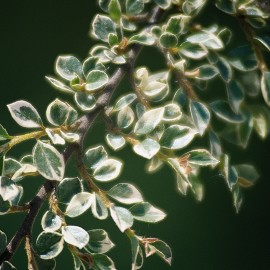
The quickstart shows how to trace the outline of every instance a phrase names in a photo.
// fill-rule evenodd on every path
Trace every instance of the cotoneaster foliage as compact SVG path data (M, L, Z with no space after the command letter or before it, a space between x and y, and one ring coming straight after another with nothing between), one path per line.
M124 165L114 152L130 144L135 154L146 160L148 173L157 172L164 164L174 170L178 191L185 195L191 191L199 202L203 197L203 181L200 177L200 168L207 166L214 174L221 173L232 195L234 205L238 213L243 201L244 189L254 185L259 176L255 168L248 164L231 164L230 154L221 144L225 140L246 148L252 132L256 132L263 140L269 135L270 117L270 74L264 56L270 49L270 38L263 35L263 29L269 16L269 5L268 1L242 0L213 0L98 0L102 12L93 18L89 33L96 42L85 59L79 59L72 55L62 55L57 58L55 66L56 75L46 77L49 83L60 92L61 96L50 103L46 111L46 119L41 119L40 114L28 101L20 100L6 106L15 122L26 129L24 135L12 135L0 124L0 156L1 160L0 195L0 211L1 215L23 211L28 212L22 225L19 238L7 239L5 233L0 231L1 269L15 269L10 261L20 242L24 240L28 261L28 269L54 269L59 255L64 247L68 248L74 260L74 269L93 269L98 270L117 269L117 264L106 253L118 244L111 240L112 236L102 229L102 220L111 218L122 233L130 239L132 257L131 270L142 268L144 259L155 254L171 265L172 250L164 241L157 238L140 236L131 228L134 222L156 223L162 221L166 216L165 212L147 200L147 194L143 195L134 185L121 182L121 170ZM239 23L247 39L236 45L229 51L226 49L234 32L225 25L199 25L198 15L204 16L203 9L206 4L212 4ZM136 59L145 45L159 51L164 60L164 68L154 72L146 66L136 66ZM106 145L84 145L84 138L99 114L107 126ZM38 175L46 179L34 199L25 205L20 203L23 193L21 182L30 177ZM30 139L36 140L29 152L19 160L10 157L8 151L16 145ZM71 220L86 212L100 221L100 228L89 230L87 222L77 227ZM46 199L50 203L43 215L41 222L42 230L36 240L32 238L32 226L39 209ZM125 94L118 97L116 102L110 102L111 95L117 95L117 85L125 75L129 77L130 83ZM78 175L72 178L65 173L68 159L74 153L77 159ZM221 84L217 97L202 98L202 92L210 91L214 81ZM195 148L192 143L202 137L209 142L202 148ZM73 105L65 101L65 95L72 95L74 99ZM99 188L101 182L108 182L106 190Z

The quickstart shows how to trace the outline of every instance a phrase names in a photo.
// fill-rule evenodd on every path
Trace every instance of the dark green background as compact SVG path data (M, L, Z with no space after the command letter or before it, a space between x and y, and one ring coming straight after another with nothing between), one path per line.
M161 238L171 246L173 251L173 259L171 268L158 258L154 256L146 260L143 269L152 270L178 269L189 270L270 270L270 176L269 172L270 162L270 143L259 140L257 136L253 135L250 146L246 152L237 147L230 147L233 152L232 158L235 163L251 163L255 165L262 176L255 187L245 192L245 203L239 215L234 211L230 194L222 178L212 172L204 172L205 196L203 202L197 203L191 195L184 197L178 194L173 173L165 167L160 173L148 176L144 172L144 160L136 157L130 149L124 150L117 154L112 152L127 161L121 178L123 182L129 181L135 183L142 191L146 200L163 209L167 212L168 216L164 222L156 225L141 224L135 223L135 229L139 235ZM57 96L63 99L67 98L53 90L44 79L44 75L54 74L54 61L59 54L73 54L82 59L86 56L90 47L93 43L88 37L89 25L96 11L95 1L79 0L36 1L32 0L10 0L1 2L0 13L0 113L0 121L12 135L23 132L12 120L6 108L6 104L22 99L30 101L39 111L44 119L47 104ZM117 269L124 270L130 269L130 249L128 241L115 227L112 222L95 221L89 212L81 217L80 221L70 220L70 224L76 224L80 222L85 229L96 228L104 228L108 230L112 239L118 246L108 254L115 260ZM23 215L0 216L0 229L5 231L9 238L16 230ZM86 142L87 146L99 142L103 135L103 126L100 120L94 127ZM30 190L25 196L25 200L29 199L43 181L40 177L23 180L25 189ZM150 50L139 61L153 67L162 65L162 60L152 55ZM26 269L26 257L22 246L12 262L19 269ZM63 253L58 260L58 269L72 269L72 263L68 253ZM207 12L207 22L221 20L225 24L236 25L233 20L226 21L218 11ZM30 152L31 143L24 146L20 146L10 154L17 157L24 153ZM34 232L35 237L42 229L38 223ZM122 90L129 90L128 84L122 86ZM75 173L69 170L71 175Z

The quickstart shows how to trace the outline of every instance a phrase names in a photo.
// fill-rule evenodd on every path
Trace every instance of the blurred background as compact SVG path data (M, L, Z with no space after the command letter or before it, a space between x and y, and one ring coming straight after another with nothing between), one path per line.
M223 179L211 171L203 171L203 181L205 185L205 197L201 203L196 202L191 194L185 197L177 192L175 179L171 169L164 168L156 174L148 175L144 172L145 160L135 156L129 147L117 153L109 152L113 155L127 161L119 181L133 183L140 188L146 200L165 211L169 215L161 224L150 225L136 222L135 229L138 235L161 238L171 246L173 253L172 267L168 266L155 255L146 260L143 269L150 270L179 270L265 270L270 269L270 151L270 141L261 141L254 133L249 148L245 151L235 146L228 146L232 153L232 163L250 163L256 166L261 176L255 187L245 191L245 202L239 214L235 213L232 203L231 195ZM44 120L47 105L57 97L64 100L69 99L50 87L43 76L54 74L54 61L59 54L73 54L79 58L84 59L93 43L88 36L90 23L97 10L96 0L60 0L54 1L10 0L1 2L0 15L0 83L0 121L12 135L26 132L16 125L9 115L6 105L20 99L24 99L32 103L38 110ZM78 219L69 220L70 225L80 224L84 229L105 228L116 246L108 255L115 261L117 270L130 270L131 254L128 240L115 226L111 221L106 222L96 221L88 211ZM0 229L7 233L9 240L23 219L24 214L0 216ZM102 121L98 121L87 138L86 145L104 143L104 128ZM24 201L29 200L44 180L38 177L25 179L23 185L25 190ZM207 13L206 25L213 21L228 24L232 27L237 23L210 7ZM153 56L147 49L137 62L157 68L163 64L162 59ZM73 269L71 257L66 249L57 260L58 264L57 269ZM12 261L18 269L27 269L26 256L22 245ZM33 142L19 146L9 154L13 157L20 157L24 153L29 153ZM40 219L45 210L44 206L35 225L34 238L41 232ZM130 90L128 83L121 84L122 92ZM67 174L74 175L74 169L71 161ZM107 184L106 189L113 184ZM238 38L243 38L240 33Z

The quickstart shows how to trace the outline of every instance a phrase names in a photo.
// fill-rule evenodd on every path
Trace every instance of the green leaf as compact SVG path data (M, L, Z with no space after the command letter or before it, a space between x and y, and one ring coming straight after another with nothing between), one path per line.
M188 155L188 161L191 165L192 164L200 166L214 166L218 164L220 162L210 154L207 150L203 149L196 149L198 150L193 150L185 154L186 155Z
M258 172L257 171L254 166L246 164L239 164L241 165L234 166L237 172L238 176L238 184L243 187L248 187L253 186L256 181L258 180L259 176Z
M207 53L207 49L203 47L199 44L196 44L188 42L185 42L181 44L179 48L180 50L179 52L186 57L193 59L200 59L206 56L208 52Z
M270 38L267 36L263 37L254 37L255 41L256 40L262 45L269 51L270 51Z
M203 80L208 80L212 79L217 76L218 72L218 71L216 67L212 65L206 65L208 64L201 66L197 69L199 69L199 74L200 75L196 76L196 79Z
M210 116L211 116L209 111L205 105L199 102L195 101L191 101L190 104L190 110L193 121L197 130L201 136L203 135L208 126L210 122Z
M4 127L0 124L0 141L2 141L7 140L11 138Z
M184 195L188 194L187 193L188 187L190 186L189 184L184 177L181 176L183 175L177 174L176 177L177 185L177 189Z
M175 35L179 35L179 34L187 32L186 31L186 26L189 21L190 21L191 17L189 16L184 15L180 14L181 15L175 15L170 17L166 25L166 31L171 33Z
M56 257L60 254L63 249L64 245L64 240L61 234L56 232L49 232L43 231L38 237L36 241L36 243L37 251L41 259L48 260Z
M7 239L6 234L2 231L0 229L0 254L2 254L6 248L7 244Z
M217 8L224 12L228 14L232 14L231 15L236 13L236 6L235 8L236 3L234 2L221 0L217 0L216 3Z
M4 159L3 167L3 171L2 175L5 176L9 177L7 178L12 178L15 173L22 168L22 164L16 160L11 158L8 158Z
M214 157L219 158L221 156L222 152L222 150L220 140L216 133L212 131L209 132L209 137L211 153Z
M94 96L95 95L84 93L86 92L77 92L74 96L75 101L78 106L82 111L86 111L87 112L93 110L96 106L96 100Z
M108 155L106 151L102 145L99 145L99 146L92 148L88 149L85 154L83 159L84 161L84 163L88 168L95 169L108 158Z
M270 72L265 71L262 76L261 83L261 89L263 97L267 105L270 106Z
M89 236L90 240L86 247L85 248L89 250L91 250L91 252L98 253L105 253L107 252L115 246L113 242L110 239L106 231L102 229L94 229L96 230L92 230L88 231Z
M76 78L76 76L82 77L82 65L81 63L76 57L67 55L65 56L60 56L57 58L56 65L56 72L63 78L69 81L70 81Z
M230 52L229 53L229 61L233 67L234 66L237 69L241 71L249 71L253 70L257 68L257 63L255 55L252 49L249 45L246 45L235 48Z
M109 257L103 254L92 254L93 263L94 267L95 270L116 270L114 263Z
M137 95L132 93L125 95L118 99L118 100L115 105L113 109L115 110L113 111L120 111L130 105L137 99Z
M162 47L163 46L165 48L173 48L177 46L178 41L177 36L171 33L167 32L166 32L164 33L160 36L160 37L159 41Z
M60 131L60 133L63 138L66 142L73 143L77 143L80 139L80 135L76 133L70 132L66 132Z
M238 175L236 169L232 166L230 164L230 160L228 155L224 155L222 163L223 163L223 167L222 169L224 177L231 191L236 184L238 179Z
M135 126L134 131L136 134L141 135L147 134L153 131L161 121L164 113L164 108L155 108L157 109L152 109L150 110L145 112L139 119Z
M157 172L161 168L164 163L157 157L153 157L152 159L147 162L146 167L146 171L149 173L153 173Z
M192 191L194 195L196 200L200 202L202 201L204 194L204 187L201 182L199 178L195 175L191 174L189 174L189 181L191 185L191 191Z
M233 111L237 114L239 114L240 110L240 106L244 99L244 91L241 86L237 81L233 80L227 84L227 90L228 100L231 107Z
M6 214L11 206L11 202L9 201L4 201L1 195L0 196L0 213L1 215Z
M49 231L51 232L59 230L61 228L62 222L61 218L57 215L51 211L49 210L50 211L46 211L42 218L41 223L41 225L44 231Z
M240 123L244 121L244 119L242 115L241 114L237 114L232 111L229 105L226 101L218 100L211 103L210 102L210 106L213 111L216 115L217 117L225 121L232 123Z
M152 81L149 79L150 82L142 89L143 93L148 99L156 101L162 100L168 93L168 87L166 83L157 81Z
M129 39L128 43L131 44L139 44L151 46L152 45L155 43L155 40L152 36L152 35L146 32L141 32L141 33L134 35Z
M65 144L65 140L58 134L53 132L54 131L48 128L45 129L46 133L50 139L53 144L58 145L56 144L60 145L64 145Z
M267 135L270 129L270 119L268 110L264 107L260 106L256 106L252 107L252 113L254 125L255 130L259 136L263 139L266 138Z
M132 109L128 106L126 106L126 107L119 111L118 115L117 116L117 126L123 129L126 128L128 128L133 122L135 118L135 115Z
M63 156L52 146L41 141L38 141L33 150L33 154L34 164L37 168L38 172L45 178L49 180L53 180L60 181L63 179L65 169L65 165Z
M169 8L169 7L171 4L171 0L155 0L153 1L163 9L165 9Z
M9 261L5 261L1 264L0 269L1 270L16 270L16 269Z
M134 152L143 157L147 159L151 159L153 157L159 152L160 148L160 146L158 142L157 141L150 138L146 138L145 140L134 145L133 148Z
M221 57L218 58L218 63L217 61L216 66L222 79L227 83L231 81L232 77L232 69L229 63L225 58Z
M108 42L108 37L110 33L112 33L116 34L116 27L114 22L107 16L97 14L92 24L93 30L92 34L93 32L94 37L103 41Z
M126 141L124 137L120 135L117 135L111 134L110 133L106 135L106 141L111 148L115 151L122 149L125 145Z
M82 192L83 190L82 184L79 178L75 177L76 178L65 178L61 181L57 187L56 193L59 201L66 204L70 202L71 198L76 194Z
M67 86L63 83L62 82L57 80L54 78L47 76L45 76L45 77L54 88L68 94L73 94L74 92L71 88Z
M243 202L243 195L240 187L239 186L235 186L235 188L233 190L233 200L234 206L236 210L236 213L239 213L240 208Z
M37 111L29 102L22 100L14 102L8 105L7 106L13 119L21 126L27 128L39 128L43 126L42 121Z
M126 8L127 14L132 16L140 14L143 11L144 7L144 1L142 0L126 0Z
M109 5L108 8L109 14L112 19L116 22L118 22L120 20L121 16L121 8L120 4L118 0L111 0Z
M132 204L137 203L143 201L142 195L141 194L137 188L130 184L126 183L119 183L111 188L108 192L107 194L112 198L116 200L121 203L126 204Z
M112 218L118 227L121 232L123 232L127 229L131 227L133 224L133 217L129 210L126 209L122 207L118 207L113 204L111 204L110 207L110 213Z
M193 139L197 132L190 128L191 127L176 125L172 125L166 129L162 136L160 141L160 145L165 148L172 149L179 149L184 147L188 145Z
M108 83L109 79L108 75L103 71L97 70L93 70L91 71L90 71L87 77L86 82L85 90L91 92L93 92L103 87Z
M122 162L118 161L120 160L112 159L107 159L99 165L98 166L94 171L93 175L96 180L103 182L105 182L113 180L118 177L121 171L122 167Z
M39 257L38 254L34 253L32 253L33 264L35 264L38 270L54 270L56 267L56 263L55 259L44 260Z
M139 241L137 237L132 235L128 235L129 238L131 243L132 257L132 266L131 270L135 270L140 269L137 264L137 260L140 248Z
M117 35L113 33L110 33L108 39L108 40L110 47L113 47L119 44L119 40Z
M91 208L93 216L97 218L98 219L103 220L107 218L108 216L108 212L107 208L103 202L101 198L98 194L94 193L94 199Z
M80 192L82 193L78 193L73 196L66 209L65 214L70 217L76 217L82 214L90 208L92 203L93 203L94 198L93 194L92 194L88 192Z
M89 235L85 230L80 227L76 226L63 226L62 229L62 234L65 242L67 242L67 243L77 247L80 249L81 249L87 245L89 241Z
M216 50L221 49L224 47L223 43L217 36L210 32L205 31L201 31L201 32L194 34L188 37L187 37L186 41L196 44L202 44L208 48L211 49Z
M149 250L148 255L150 252L150 255L154 253L155 253L169 264L171 264L172 257L172 253L170 247L164 242L160 240L157 241L147 245Z
M69 108L68 104L58 99L56 99L52 102L51 102L47 108L46 112L46 116L48 120L51 124L55 126L59 126L63 125L66 121L68 117L69 112Z
M18 187L15 183L15 182L6 177L2 176L0 176L0 194L2 198L4 201L8 201L12 200L16 198L20 192L19 188Z
M166 216L166 214L162 211L160 209L156 208L149 203L147 202L142 202L136 204L129 209L134 218L137 220L149 223L156 223L162 221Z
M90 71L95 70L103 70L105 69L104 65L99 62L99 57L93 56L89 56L83 63L83 72L85 77L87 77Z
M180 119L182 114L180 107L175 103L171 103L164 106L165 111L164 109L163 121L167 122L176 121Z

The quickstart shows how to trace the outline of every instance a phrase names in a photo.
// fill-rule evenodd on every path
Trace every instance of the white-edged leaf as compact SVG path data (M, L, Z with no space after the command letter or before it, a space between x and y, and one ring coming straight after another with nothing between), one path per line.
M97 70L93 70L91 71L90 71L87 77L86 82L85 90L89 92L93 92L103 87L108 83L109 79L108 75L103 71Z
M60 181L63 179L65 169L65 165L63 156L52 146L41 141L38 141L35 146L33 150L33 156L34 164L37 168L38 172L44 177L49 180L53 180Z
M94 109L96 105L96 100L94 96L95 95L84 93L86 92L76 92L74 96L75 101L79 108L83 111L90 111Z
M0 269L1 270L16 270L16 269L9 261L5 261L1 264Z
M57 80L54 78L47 76L44 77L50 82L50 83L55 89L56 87L56 89L68 94L73 94L74 92L71 88L67 86L63 83L62 82Z
M45 231L52 231L50 232L56 231L60 229L62 224L62 220L61 220L60 216L57 215L51 211L46 211L42 218L41 223L42 229Z
M52 143L58 145L56 144L60 145L64 145L65 144L65 140L58 134L53 132L53 131L54 130L47 128L45 130Z
M84 247L95 253L105 253L107 252L115 246L113 242L110 239L106 231L102 229L96 229L94 230L89 230L88 232L90 239L90 240L86 247Z
M49 232L45 231L40 234L39 235L36 241L36 243L37 251L41 259L48 260L56 257L60 254L63 249L64 245L64 240L61 234L56 232Z
M146 171L149 173L153 173L157 172L161 168L164 163L159 158L154 156L152 159L147 162L146 167Z
M223 157L222 164L223 165L222 169L224 177L231 191L236 184L238 179L238 175L236 169L232 166L231 166L229 157L228 155L224 155Z
M93 148L89 148L86 152L83 159L84 161L84 163L88 168L95 169L103 162L108 158L108 155L106 151L102 145L100 145L98 146Z
M133 224L133 217L129 210L126 209L122 207L118 207L113 204L111 204L110 207L110 213L112 218L118 227L121 232L123 232L127 229L131 227Z
M110 189L107 194L114 199L124 204L130 204L137 203L143 201L142 195L141 194L137 188L130 184L126 183L119 183Z
M158 108L154 109L147 111L140 117L135 126L134 131L136 134L141 135L147 134L153 131L156 127L161 121L164 113L164 108Z
M162 136L160 141L160 145L165 148L172 149L179 149L184 147L188 145L193 139L197 132L189 127L185 126L175 125L170 125L164 132Z
M147 159L150 159L158 153L160 149L160 146L158 142L157 141L150 138L146 138L146 139L139 143L134 145L133 148L134 152L135 152L139 155Z
M117 135L109 133L106 136L106 141L109 146L114 150L116 151L122 149L124 146L126 142L125 138L124 137L120 135Z
M164 109L163 121L168 122L176 121L180 119L182 114L181 110L178 104L174 103L170 103L170 104L165 105Z
M0 124L0 141L2 141L7 140L11 138L5 128Z
M7 245L7 237L5 233L4 232L0 230L0 254L2 254L5 249Z
M103 220L107 218L108 216L108 211L106 206L99 195L95 193L94 192L94 197L93 202L91 206L91 208L93 216L97 218L98 219Z
M95 270L116 270L115 265L111 258L104 254L92 254L93 264Z
M240 164L235 166L234 166L237 172L238 176L238 184L242 186L243 187L249 187L253 185L258 180L259 176L258 172L257 171L254 166L246 164Z
M267 105L270 106L270 72L266 71L264 71L262 76L261 83L261 89L263 97Z
M0 194L3 200L6 201L10 201L16 198L20 192L19 188L18 187L15 183L15 182L4 176L0 176Z
M89 209L91 205L93 202L94 198L93 194L92 194L88 192L80 192L82 193L78 193L73 196L66 209L65 214L70 217L76 217L82 214Z
M63 78L69 81L73 80L77 76L82 77L82 65L80 61L75 57L73 56L66 55L64 56L60 56L57 58L56 65L56 72Z
M206 56L208 52L206 51L208 50L199 44L194 44L189 42L185 42L180 45L180 49L179 53L184 55L186 57L193 59L200 59Z
M123 128L128 128L133 122L135 118L135 115L132 109L128 106L126 106L126 107L120 110L117 116L117 123L118 127Z
M152 243L148 245L148 251L146 255L155 253L169 264L171 264L172 256L171 248L163 241L160 240L156 240L158 241Z
M70 132L66 132L60 131L60 133L64 140L70 143L74 143L79 141L80 137L80 135L76 133Z
M186 153L185 155L188 155L188 162L191 164L202 166L214 166L218 164L220 162L210 154L207 150L203 149L195 149L197 150L193 150Z
M233 80L232 81L228 83L226 89L227 87L228 102L229 100L230 105L234 112L238 114L240 111L240 106L242 102L244 99L244 91L241 86L237 81Z
M7 106L13 119L21 126L27 128L39 128L43 126L42 121L37 111L29 102L22 100L14 102L8 105Z
M106 160L100 164L98 166L94 171L93 175L96 180L103 182L105 182L113 180L118 177L121 171L122 166L122 162L118 161L120 160L112 159L108 159Z
M232 69L229 63L225 58L221 57L218 58L218 63L217 61L216 66L222 79L226 82L228 83L232 78Z
M162 221L166 216L166 214L162 211L160 209L156 208L149 203L147 202L141 202L136 204L129 209L134 218L137 220L149 223L156 223Z
M63 125L66 121L69 115L69 108L68 104L58 99L55 99L54 101L50 103L46 110L46 116L48 120L52 125L57 126Z
M117 101L115 106L114 107L114 111L120 111L131 104L137 99L137 95L133 93L131 93L123 96Z
M195 101L191 101L190 104L190 110L192 118L196 128L201 136L203 135L210 122L210 113L209 111L205 105L199 102Z
M143 11L144 7L144 1L142 0L126 0L126 10L128 15L137 15L141 13Z
M62 233L64 240L64 241L81 249L87 245L89 241L89 235L85 230L80 227L76 226L63 226L62 229Z

